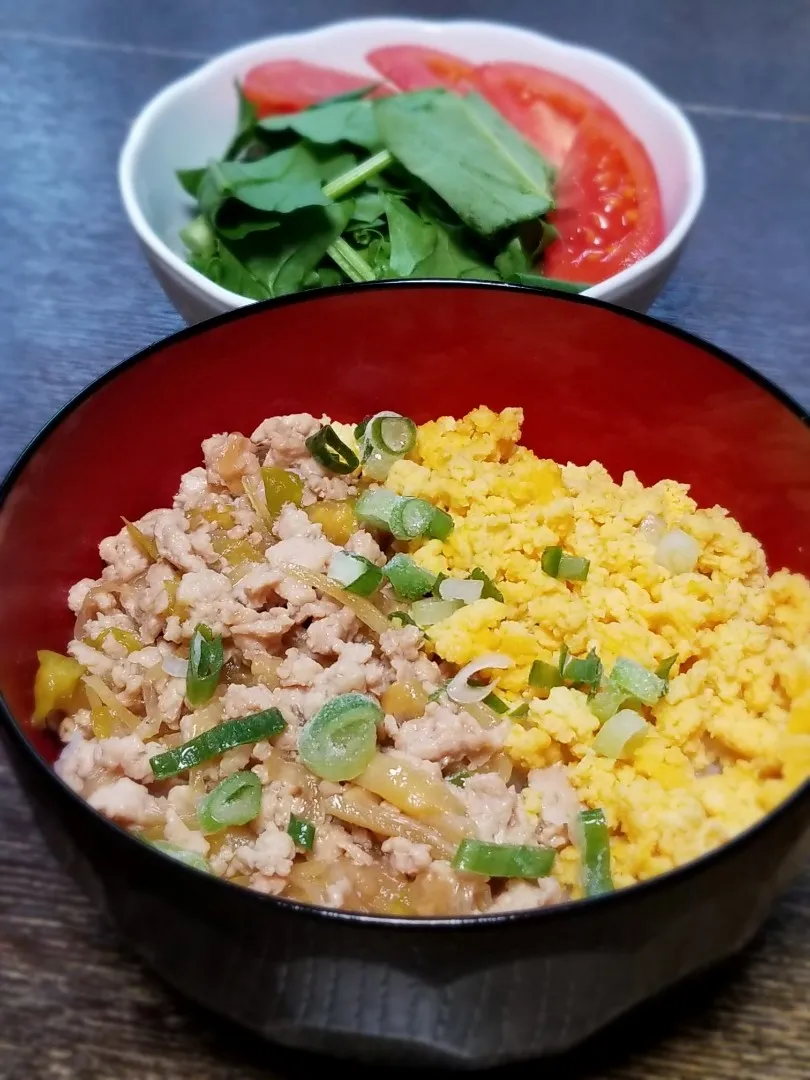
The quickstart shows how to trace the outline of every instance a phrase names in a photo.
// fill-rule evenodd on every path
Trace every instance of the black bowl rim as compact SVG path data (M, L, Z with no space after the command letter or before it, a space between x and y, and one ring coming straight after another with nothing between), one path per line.
M730 840L695 859L649 879L605 895L569 901L549 907L491 914L422 918L365 914L317 906L258 893L213 875L204 875L138 840L132 833L101 815L63 781L27 739L0 692L0 722L47 783L54 784L109 831L120 836L124 844L137 844L142 853L181 875L191 875L199 884L207 879L213 889L238 889L246 900L280 907L308 917L355 925L418 932L426 930L480 931L540 919L546 921L584 917L597 908L625 903L684 881L753 842L762 830L788 813L801 799L810 803L810 779L797 787L783 802ZM157 352L214 328L270 310L300 303L316 303L322 299L363 290L422 289L459 289L505 291L550 297L566 303L600 308L688 343L739 372L779 402L806 427L810 427L810 414L799 402L751 366L726 351L689 332L641 313L584 295L507 283L467 280L419 279L395 280L334 286L250 304L182 329L136 353L102 373L58 410L22 451L0 484L0 510L22 472L51 433L78 407L109 381Z

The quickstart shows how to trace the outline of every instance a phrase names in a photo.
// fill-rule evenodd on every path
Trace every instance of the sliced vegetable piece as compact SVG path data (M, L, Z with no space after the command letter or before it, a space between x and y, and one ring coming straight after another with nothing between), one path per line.
M262 784L258 776L251 771L240 771L230 775L222 781L203 799L198 808L198 818L202 831L207 834L217 832L229 827L244 825L256 818L261 809Z
M480 580L483 584L481 598L486 599L494 599L499 602L504 603L504 596L489 576L479 566L470 573L470 579L475 580Z
M674 654L659 663L655 670L655 675L667 684L668 682L672 668L678 659L678 654Z
M347 543L357 528L354 506L351 500L320 500L304 508L311 522L321 524L324 535L332 543L342 547Z
M355 506L355 512L358 520L363 523L374 527L391 531L391 518L395 508L402 502L402 497L383 487L362 493Z
M553 578L557 578L563 551L560 546L549 546L544 549L541 556L541 568L545 574Z
M615 759L630 758L650 731L650 726L639 713L629 709L622 709L607 720L594 738L592 745L594 751L599 755Z
M577 129L587 113L594 108L606 108L601 99L579 84L559 74L526 64L502 62L481 65L477 70L479 90L503 116L540 150L553 166L560 167L572 146Z
M502 715L508 712L509 706L498 696L492 692L483 699L484 703L496 713Z
M358 468L359 464L358 458L354 451L344 443L331 425L324 425L306 439L306 446L313 458L327 470L340 475L346 475Z
M466 839L461 842L451 863L452 867L457 870L500 878L516 878L533 879L548 876L554 864L555 853L553 849L532 846L490 843L474 839Z
M413 765L404 759L378 752L364 771L356 779L357 784L390 803L405 814L431 825L451 841L459 842L470 830L470 824L467 819L464 804L458 794L442 780L434 779L417 765Z
M292 813L288 826L287 832L297 847L306 851L311 851L314 845L315 835L316 830L314 824Z
M626 692L617 686L608 682L600 688L589 702L589 706L592 712L602 724L617 712L625 702L628 696Z
M555 190L556 210L547 218L560 234L543 253L543 274L566 281L593 284L619 272L651 252L660 244L664 234L660 196L655 172L646 150L613 113L594 109L582 122L559 173Z
M461 668L448 684L447 689L447 694L450 699L459 704L466 704L483 701L493 690L498 680L483 685L471 685L469 680L480 671L492 669L506 669L513 666L513 660L506 655L492 652L483 654Z
M328 577L342 585L348 591L360 596L369 596L378 589L383 579L383 571L366 557L342 551L338 551L333 555L328 568Z
M605 894L614 890L611 872L610 845L609 832L604 812L600 809L587 809L579 813L578 823L579 843L582 862L582 883L586 897L591 897Z
M403 498L391 509L389 524L390 531L398 539L413 539L423 536L443 540L453 531L454 523L451 516L425 500L418 498Z
M634 697L646 705L654 705L666 692L667 686L666 681L647 669L639 663L630 659L620 657L616 660L610 675L610 682L617 687L625 692L628 697Z
M695 570L700 554L700 545L694 537L680 529L674 529L664 534L658 543L655 553L655 561L673 574L689 573Z
M457 787L464 787L466 780L470 778L474 773L470 770L462 769L452 774L447 777L448 782Z
M529 712L529 703L523 702L512 709L509 714L510 717L517 719L527 716Z
M591 650L586 658L567 658L562 675L564 681L569 682L575 686L584 686L590 688L594 688L600 685L603 672L602 663L595 651Z
M479 580L446 578L439 584L439 595L442 599L451 600L460 600L466 604L473 603L481 598L483 590L483 582Z
M423 715L427 704L428 699L421 686L416 680L401 681L397 680L382 693L380 703L386 714L390 714L400 721L414 719Z
M263 63L249 70L242 86L243 94L255 107L259 117L276 114L294 112L330 98L354 91L368 88L369 79L298 60L277 60Z
M157 839L145 842L158 851L191 868L207 873L211 872L208 862L199 854L185 849L164 840Z
M389 619L369 600L349 593L342 587L330 582L324 575L290 563L287 567L289 575L345 605L372 631L379 635L391 629Z
M186 677L186 697L193 708L206 704L211 698L216 690L223 664L223 645L221 635L214 635L210 629L203 624L198 624L191 639L189 647L189 662Z
M337 696L327 703L304 725L298 737L298 750L300 758L309 769L321 778L335 782L353 779L363 772L375 754L377 742L377 726L385 716L382 709L371 697L357 693L348 693Z
M388 617L390 621L398 623L400 626L413 625L417 625L415 621L408 612L402 610L398 610L390 613Z
M227 721L207 730L179 747L152 757L149 762L155 778L161 780L176 775L222 754L235 747L274 737L286 729L286 722L277 707L244 717Z
M580 556L575 556L563 553L559 561L557 576L558 580L575 581L585 581L588 576L590 563L588 559Z
M136 634L130 631L117 627L113 627L104 629L92 639L86 639L86 643L97 649L101 649L107 637L111 637L129 653L139 651L145 647Z
M98 676L87 674L82 677L89 696L93 692L108 711L115 723L125 730L133 731L140 725L142 718L136 715L124 705L106 683Z
M146 536L143 531L130 521L122 516L121 520L123 521L130 538L135 545L148 560L152 562L158 561L159 555L155 541Z
M275 467L264 467L260 470L264 486L266 504L268 512L273 518L277 517L284 505L290 503L300 508L303 492L303 480L296 474L290 471Z
M443 87L463 94L477 88L477 76L475 67L466 61L445 52L420 46L394 45L373 50L366 55L367 62L400 90L410 91L434 87Z
M401 416L375 416L365 430L365 436L375 448L396 457L401 457L408 453L415 445L417 429L414 421L407 417Z
M34 710L32 721L34 725L41 725L50 713L58 710L65 711L70 707L71 699L79 685L84 669L74 658L49 650L41 650L36 653L39 663L34 682Z
M423 597L432 590L435 579L435 575L417 565L409 556L402 554L396 554L386 565L383 569L384 574L391 584L395 594L400 599L412 601Z
M427 628L447 619L464 605L461 600L443 600L439 598L431 597L430 598L416 601L411 608L412 621L420 628Z
M387 802L378 802L370 792L358 786L349 786L342 794L330 797L325 801L329 813L341 820L360 826L382 836L400 836L413 842L428 844L436 858L449 858L454 850L454 843L433 827L407 816Z
M549 690L554 687L562 685L563 681L558 667L545 661L539 660L535 660L532 664L528 679L529 685L537 689L542 689Z

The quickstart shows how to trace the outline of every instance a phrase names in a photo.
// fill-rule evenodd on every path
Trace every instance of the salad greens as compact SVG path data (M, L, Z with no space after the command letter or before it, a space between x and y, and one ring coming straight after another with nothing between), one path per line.
M397 278L442 278L505 281L577 291L584 287L543 277L535 268L544 248L557 234L543 216L553 209L553 169L531 145L476 93L461 97L439 88L370 99L371 86L321 102L300 112L260 118L240 90L237 129L222 158L200 168L178 170L177 180L196 204L196 215L180 233L190 265L224 288L257 301L323 286Z

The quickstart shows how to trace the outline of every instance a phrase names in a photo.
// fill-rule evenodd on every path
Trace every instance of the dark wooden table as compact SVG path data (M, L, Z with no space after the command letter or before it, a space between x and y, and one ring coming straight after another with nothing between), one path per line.
M606 50L635 65L686 107L702 138L708 162L709 195L689 251L654 313L736 352L810 407L810 88L808 0L578 0L467 0L297 0L297 4L254 0L0 0L0 473L57 407L109 366L181 325L147 270L120 209L115 178L116 157L128 123L149 96L208 56L245 40L345 16L396 13L466 17L495 15ZM0 1078L13 1080L143 1080L301 1077L327 1065L264 1046L192 1008L159 985L125 950L44 850L8 768L0 756ZM810 874L805 874L779 905L756 945L730 968L617 1029L574 1058L550 1065L544 1075L590 1080L762 1080L806 1080L810 1075Z

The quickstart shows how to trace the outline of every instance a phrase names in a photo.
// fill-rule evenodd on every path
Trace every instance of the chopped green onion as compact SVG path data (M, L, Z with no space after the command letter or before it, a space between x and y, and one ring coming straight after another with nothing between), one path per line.
M458 787L464 787L466 780L472 776L473 772L470 770L460 770L447 777L448 782Z
M596 687L600 684L602 676L602 664L596 652L592 649L586 658L567 658L562 675L564 681L569 682L576 686Z
M307 851L311 851L314 845L315 833L315 826L310 822L291 813L291 815L287 830L288 834L293 840L296 846Z
M545 574L553 578L557 578L563 551L560 546L551 546L544 549L541 556L541 568Z
M150 766L156 779L163 780L197 766L237 746L252 743L278 735L288 727L278 708L271 708L261 712L225 722L204 732L178 747L150 758Z
M670 674L673 666L678 661L678 654L674 654L662 661L655 669L655 675L660 679L666 683L668 683Z
M541 569L549 576L560 580L583 581L587 579L590 563L586 558L565 554L561 546L552 546L544 549L541 556Z
M466 604L474 603L481 598L483 583L479 580L451 578L447 578L439 585L439 597L446 600L459 600Z
M609 682L599 689L589 702L589 706L591 711L601 723L604 723L618 711L627 698L626 692Z
M391 516L394 509L401 501L401 497L386 488L380 488L373 490L367 491L361 495L355 506L355 516L361 523L370 525L374 527L391 531Z
M252 772L240 771L230 775L216 786L200 803L197 813L199 823L203 832L208 834L217 832L229 827L245 825L257 817L261 809L262 785L258 776Z
M654 705L666 693L667 685L664 680L635 661L620 657L616 661L609 677L609 681L620 689L625 691L628 697L633 696L646 705Z
M362 442L368 422L372 419L371 415L364 417L363 421L356 425L354 431L355 439L358 445Z
M342 441L331 425L324 425L305 440L306 446L313 458L326 469L334 473L343 475L351 473L358 468L359 460L355 452Z
M440 591L442 582L448 579L448 575L440 571L437 575L434 584L432 591L432 595L437 598L441 598L441 594Z
M210 868L206 860L199 854L180 847L164 840L145 841L152 847L164 854L189 867L210 874Z
M559 671L558 667L542 660L535 660L532 664L528 679L529 685L538 689L550 689L554 687L562 685L563 681Z
M383 573L390 582L396 596L400 599L411 601L420 599L430 592L435 582L435 575L417 565L409 556L402 554L396 554L383 569Z
M412 605L411 612L414 622L421 628L426 628L443 621L464 606L463 601L451 600L443 600L431 597L427 599L417 601Z
M390 520L391 533L398 539L414 539L427 533L434 509L430 503L423 499L411 498L402 498L392 512Z
M417 429L413 420L403 416L377 416L371 420L368 429L368 438L372 445L384 453L400 457L409 452L415 446Z
M474 580L479 580L483 582L483 588L481 594L481 599L493 599L503 603L505 598L502 593L496 586L490 577L482 569L477 567L470 573L469 577Z
M489 843L474 839L464 839L460 844L454 856L451 864L454 869L498 878L524 878L528 879L544 877L550 873L555 859L555 853L553 849L524 845Z
M601 756L617 759L630 757L648 734L651 726L636 712L629 709L622 709L607 720L596 735L592 744L593 750Z
M353 779L364 771L376 752L377 738L377 725L384 717L383 709L371 698L360 693L346 693L329 700L302 728L298 738L298 752L303 763L320 778L335 782Z
M445 682L429 695L428 702L434 703L437 702L445 695L447 687L447 682Z
M529 712L529 706L527 702L523 702L515 707L509 712L509 717L517 719L527 716Z
M401 610L393 611L389 616L389 620L399 622L401 626L412 625L416 626L417 624L408 612Z
M508 712L508 706L499 696L494 693L490 693L483 699L483 703L487 705L497 714L501 715Z
M349 553L344 551L338 551L333 555L328 568L328 577L339 584L349 592L362 596L369 596L379 587L383 579L382 570L368 559L363 556Z
M191 639L189 647L189 660L186 677L186 697L192 708L206 704L212 697L216 689L224 661L222 637L214 634L205 624L198 624Z
M369 455L364 460L362 467L363 474L370 479L380 482L384 482L393 465L398 459L394 456L387 454L382 451L373 449Z
M558 669L561 676L564 671L570 652L567 644L563 643L561 647L558 665Z
M559 561L557 576L558 580L577 581L585 581L588 576L590 561L583 557L570 555L563 553Z
M591 897L614 891L614 887L611 875L609 833L604 813L601 809L589 809L580 812L577 830L582 863L584 895Z
M425 500L416 498L401 498L397 505L391 511L389 523L390 530L397 539L413 539L424 536L434 539L445 540L453 530L454 524L451 516Z

